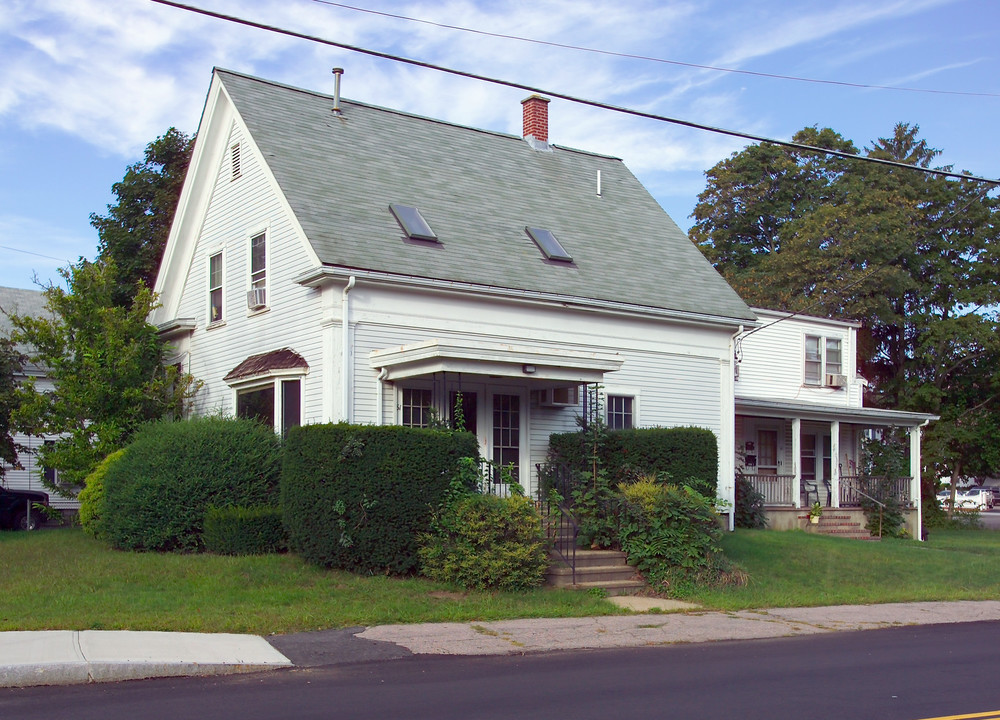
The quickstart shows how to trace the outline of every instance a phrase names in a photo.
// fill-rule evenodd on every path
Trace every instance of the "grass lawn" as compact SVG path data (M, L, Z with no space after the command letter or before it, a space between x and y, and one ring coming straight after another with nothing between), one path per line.
M77 528L34 532L0 532L0 630L83 629L115 629L274 633L390 623L490 620L532 617L569 617L621 613L615 606L589 594L547 589L521 594L461 592L426 580L360 576L310 567L295 556L232 557L118 552L86 536ZM726 553L750 573L749 586L697 591L685 597L708 608L732 609L931 600L1000 599L1000 532L968 530L932 531L928 542L896 541L869 543L791 532L741 531L724 536Z

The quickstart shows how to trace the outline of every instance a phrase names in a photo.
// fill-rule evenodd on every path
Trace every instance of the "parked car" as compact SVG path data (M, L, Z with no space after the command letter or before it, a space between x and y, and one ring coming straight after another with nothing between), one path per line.
M978 488L961 489L955 488L955 509L961 509L982 511L993 507L993 495L990 489L976 487ZM951 500L951 490L946 488L937 494L938 504L943 507L947 507Z
M49 506L49 496L45 492L13 490L0 486L0 527L5 528L28 530L35 530L46 521L47 516L43 511L35 509L35 505Z
M966 499L970 499L974 501L979 510L993 509L995 503L994 494L991 488L977 487L966 489L963 493Z

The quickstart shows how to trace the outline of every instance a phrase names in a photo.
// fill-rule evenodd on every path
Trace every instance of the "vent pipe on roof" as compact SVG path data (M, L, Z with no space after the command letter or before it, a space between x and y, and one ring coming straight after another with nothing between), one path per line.
M548 139L548 104L550 100L534 93L522 101L523 111L523 137L534 149L549 150Z
M332 111L338 115L342 114L340 102L341 78L344 72L344 68L336 67L331 70L335 77L334 106Z

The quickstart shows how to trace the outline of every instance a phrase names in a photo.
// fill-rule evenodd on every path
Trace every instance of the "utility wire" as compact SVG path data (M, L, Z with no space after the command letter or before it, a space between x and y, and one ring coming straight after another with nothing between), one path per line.
M818 153L853 160L940 176L999 185L999 180L944 170L921 167L900 162L864 156L726 129L587 99L538 87L455 69L418 60L326 39L169 0L150 0L155 3L176 8L242 25L385 59L502 86L524 90L531 93L562 99L569 102L738 138L774 145L800 151Z
M641 55L606 50L487 31L354 6L329 0L311 0L314 2L353 11L429 25L435 27L502 39L506 39L546 46L630 59L666 64L696 69L807 83L822 84L852 88L977 97L1000 97L1000 93L961 91L867 84L842 81L810 78L706 65Z
M0 245L0 248L12 251L36 256L48 259L71 264L71 261L38 253L4 245Z

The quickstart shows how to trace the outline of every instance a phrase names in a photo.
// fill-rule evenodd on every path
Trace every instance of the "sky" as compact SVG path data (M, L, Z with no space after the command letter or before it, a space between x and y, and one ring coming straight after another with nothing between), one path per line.
M831 127L862 148L889 134L899 121L919 125L923 139L942 152L937 163L991 178L1000 178L1000 62L1000 1L984 0L527 0L348 1L355 9L324 0L190 0L191 5L298 32L558 92L721 128L786 140L805 126ZM344 67L343 97L485 129L520 134L522 90L500 87L248 27L143 0L2 0L0 16L0 286L29 288L61 280L57 269L96 255L98 239L89 214L104 213L127 166L142 159L144 147L171 127L196 132L214 66L333 94L332 67ZM620 157L677 223L686 231L709 169L749 141L553 99L549 107L550 142Z

